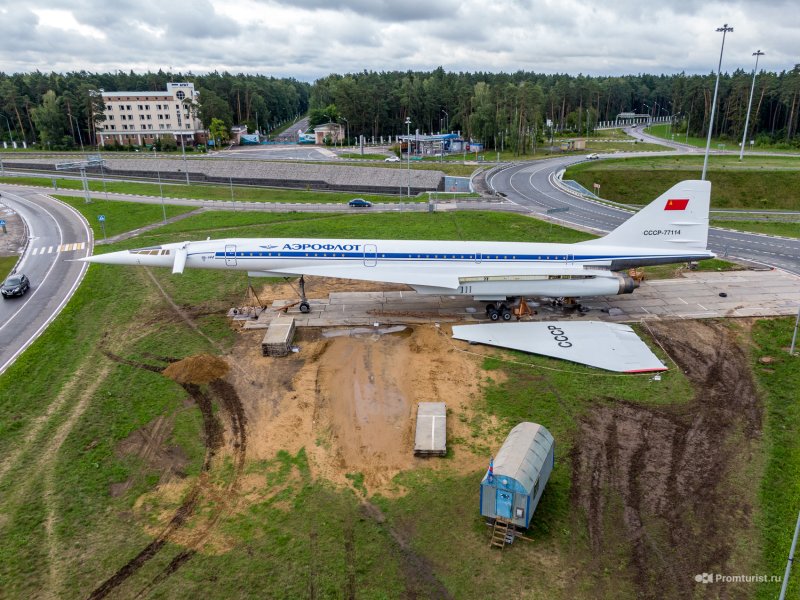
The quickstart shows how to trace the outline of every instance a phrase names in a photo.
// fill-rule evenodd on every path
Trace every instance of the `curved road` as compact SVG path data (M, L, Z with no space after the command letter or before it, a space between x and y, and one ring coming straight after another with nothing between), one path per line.
M506 195L507 199L537 214L545 214L548 209L569 207L569 211L556 214L558 221L584 228L588 227L601 233L610 231L630 217L631 213L622 209L577 197L563 191L554 185L557 172L580 160L572 157L544 160L533 164L515 164L497 171L487 177L487 182L493 189ZM791 239L711 228L708 247L722 258L728 256L777 267L800 276L800 239Z
M89 264L67 261L90 255L93 241L90 227L79 213L67 205L32 191L2 189L2 203L18 213L28 227L27 246L17 270L26 274L31 279L31 289L23 297L0 300L0 373L4 372L23 351L39 336L67 303L82 279Z

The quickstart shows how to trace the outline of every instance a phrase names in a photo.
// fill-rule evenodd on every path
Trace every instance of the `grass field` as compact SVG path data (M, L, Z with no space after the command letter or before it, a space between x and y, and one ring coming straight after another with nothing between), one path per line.
M800 158L788 157L748 157L740 164L737 157L715 157L710 158L707 178L712 184L712 206L718 208L782 209L795 210L800 206ZM602 198L630 204L646 204L680 181L687 179L699 179L702 171L703 156L654 156L645 158L613 159L583 163L569 167L564 178L576 180L589 190L595 182L600 184Z
M139 228L145 225L157 222L162 219L165 212L167 220L172 217L190 212L195 209L191 207L168 205L163 206L156 204L145 204L132 202L108 201L97 199L87 204L84 199L70 196L54 195L55 198L68 204L83 214L93 231L95 240L103 239L103 231L98 216L104 216L105 235L110 237Z
M142 195L159 197L163 193L164 198L181 198L223 201L253 202L308 203L345 203L356 195L348 192L327 192L292 190L271 188L260 188L249 186L233 186L233 190L228 186L164 184L160 188L158 184L131 182L106 182L104 190L102 181L90 180L89 186L95 198L101 199L103 191L113 193ZM52 187L52 178L44 177L13 177L0 178L0 182L24 185ZM56 179L58 189L82 190L82 184L79 180L69 179ZM367 195L360 196L375 202L397 202L399 196Z
M800 237L800 222L796 221L792 222L774 222L752 221L728 220L723 220L711 219L711 226L734 229L741 231L745 231L770 235L796 238Z
M20 257L15 255L13 256L4 256L0 257L0 281L5 280L6 277L10 272L17 262Z
M306 449L244 464L247 501L218 518L219 542L184 555L184 542L172 539L123 586L112 591L111 597L142 595L161 597L349 597L370 598L441 597L423 576L431 568L452 598L487 598L496 592L498 571L515 597L638 597L628 538L618 532L622 516L611 513L603 530L615 552L596 556L584 516L573 510L573 450L580 435L580 423L591 411L617 403L654 414L681 414L692 394L692 385L680 369L670 369L658 383L649 377L623 377L513 352L499 352L475 362L487 374L469 426L474 434L447 442L453 456L476 449L487 455L513 424L525 419L545 423L558 441L556 466L529 534L533 542L520 541L502 554L488 549L488 532L477 512L477 486L484 468L465 474L444 466L403 471L394 481L398 493L375 495L353 474L351 487L337 486L311 473ZM231 458L219 457L204 471L203 416L187 398L191 391L157 372L167 361L198 353L225 354L237 341L222 313L240 300L247 281L244 273L190 270L180 277L163 271L93 265L68 307L0 381L0 560L0 588L5 599L38 596L83 598L153 540L165 513L191 498L179 492L159 492L159 470L144 459L119 452L121 442L150 423L168 421L174 426L164 445L183 457L183 480L224 488L234 468ZM112 250L205 236L336 237L578 241L590 236L516 215L491 213L312 215L219 212L195 215L107 249ZM792 326L788 319L757 324L752 358L766 399L767 417L763 440L754 450L765 454L768 476L761 480L760 505L753 507L763 536L764 557L757 565L772 574L786 554L789 516L799 501L800 419L792 394L798 387L798 363L781 357ZM168 306L157 285L187 314L185 320ZM214 514L221 501L200 504L198 514ZM365 513L364 499L381 510L381 520ZM142 213L129 222L142 225L148 217ZM650 526L646 534L660 540L662 534ZM421 581L416 592L407 588L415 577ZM774 597L775 590L765 586L762 597ZM776 358L767 364L756 360L765 354ZM109 492L125 482L125 493ZM467 418L456 408L450 418Z

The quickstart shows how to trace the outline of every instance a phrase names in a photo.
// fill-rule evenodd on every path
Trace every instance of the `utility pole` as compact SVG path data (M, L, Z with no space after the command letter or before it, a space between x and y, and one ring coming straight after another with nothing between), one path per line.
M746 121L743 134L739 160L742 161L745 147L748 129L749 125L749 121L753 97L755 83L757 72L757 68L759 57L766 54L759 49L752 55L757 57L754 69L746 117Z
M717 32L723 32L723 37L721 47L718 69L715 86L710 119L708 127L707 142L701 178L701 180L705 180L706 176L710 147L712 133L714 122L715 111L718 91L721 68L721 64L724 48L725 37L727 32L733 32L733 27L728 27L727 23L721 27L716 29Z

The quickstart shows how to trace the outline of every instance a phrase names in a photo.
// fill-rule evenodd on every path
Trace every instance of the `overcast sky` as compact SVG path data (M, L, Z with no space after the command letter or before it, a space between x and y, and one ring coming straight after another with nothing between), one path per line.
M752 69L757 48L765 52L758 65L773 72L791 68L800 61L800 7L797 0L704 1L685 0L367 0L0 0L0 71L9 72L88 70L93 72L167 70L201 73L217 70L254 73L312 81L327 74L377 70L430 70L442 65L448 71L534 72L603 75L647 73L708 73L716 70L722 35L714 30L726 23L735 28L726 38L723 70Z

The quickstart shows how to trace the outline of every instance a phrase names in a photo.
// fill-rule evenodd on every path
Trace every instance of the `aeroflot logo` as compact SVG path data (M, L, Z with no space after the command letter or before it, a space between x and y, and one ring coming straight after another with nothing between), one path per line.
M322 244L318 243L286 243L281 249L299 251L309 250L344 251L359 251L362 246L359 244L334 244L326 243Z

